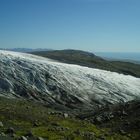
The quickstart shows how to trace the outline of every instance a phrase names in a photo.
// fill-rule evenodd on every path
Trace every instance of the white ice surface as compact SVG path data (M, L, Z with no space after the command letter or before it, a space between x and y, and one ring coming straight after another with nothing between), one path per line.
M132 76L120 74L113 72L102 70L74 65L62 63L49 59L29 54L21 53L6 51L0 51L0 94L4 93L8 93L8 96L18 95L19 93L14 89L15 85L20 85L18 86L24 85L28 89L35 90L44 95L48 95L60 101L64 101L64 93L68 101L71 96L75 97L84 103L89 103L91 104L97 101L104 103L108 102L110 103L114 103L122 101L126 102L140 97L140 78L136 78ZM46 77L47 74L48 80Z

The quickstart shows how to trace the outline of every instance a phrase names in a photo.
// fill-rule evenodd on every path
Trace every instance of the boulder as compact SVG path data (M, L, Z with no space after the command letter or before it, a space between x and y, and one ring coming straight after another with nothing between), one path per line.
M0 120L0 127L3 127L4 126L2 122Z
M7 129L6 132L8 134L14 134L15 133L15 129L11 127Z
M95 119L95 122L98 123L102 123L103 120L101 116L97 116Z
M63 114L64 118L68 118L69 115L66 113Z
M18 139L21 140L29 140L24 136L22 136Z
M31 131L29 132L24 136L30 137L34 137L33 133Z
M121 129L119 130L122 135L125 135L126 133L123 129L119 128Z
M37 137L37 139L35 140L43 140L45 139L41 137Z

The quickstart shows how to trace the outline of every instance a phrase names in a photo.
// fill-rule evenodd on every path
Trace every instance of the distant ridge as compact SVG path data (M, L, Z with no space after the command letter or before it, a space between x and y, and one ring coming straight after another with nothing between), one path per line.
M35 49L31 48L0 48L0 50L4 50L18 52L30 52L43 51L50 51L52 49L48 49L38 48Z

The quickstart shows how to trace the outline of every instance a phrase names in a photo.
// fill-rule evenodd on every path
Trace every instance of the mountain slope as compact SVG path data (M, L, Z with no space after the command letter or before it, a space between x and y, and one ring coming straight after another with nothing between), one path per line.
M95 108L104 105L109 104L113 104L121 102L126 102L140 97L140 79L134 77L107 71L74 65L66 64L54 61L49 59L28 54L21 53L17 53L5 51L0 51L0 95L5 96L11 98L26 98L48 103L48 104L59 105L65 106L71 108Z
M46 57L53 59L58 60L65 63L76 64L84 66L87 66L93 68L97 68L105 70L107 70L115 72L122 73L127 75L131 75L140 78L140 65L131 63L130 62L114 61L105 60L97 56L92 53L76 50L58 50L54 51L47 51L33 52L31 53L37 55L41 56Z
M106 109L94 116L85 118L85 120L77 118L73 113L69 112L68 117L64 117L64 112L63 112L49 108L40 103L36 103L32 101L28 101L13 99L8 99L0 97L0 121L3 125L3 127L0 127L0 134L5 134L3 137L0 135L0 140L21 140L21 136L25 137L29 140L38 140L40 136L45 140L64 140L68 139L77 140L104 140L102 139L109 140L139 140L140 136L139 129L140 131L140 107L139 109L140 102L131 102L117 107L112 107L112 110ZM100 124L94 123L94 117L102 118ZM7 129L12 127L14 130L14 135L8 134ZM32 137L26 137L30 135L28 134L32 134ZM90 114L92 113L90 110ZM123 113L125 110L125 114ZM113 117L109 116L113 115Z

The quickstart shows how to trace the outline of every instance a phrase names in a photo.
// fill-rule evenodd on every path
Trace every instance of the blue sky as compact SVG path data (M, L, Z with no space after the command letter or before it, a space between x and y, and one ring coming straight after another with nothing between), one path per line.
M140 0L0 0L0 48L40 48L63 49L78 49L90 51L103 52L140 52Z

